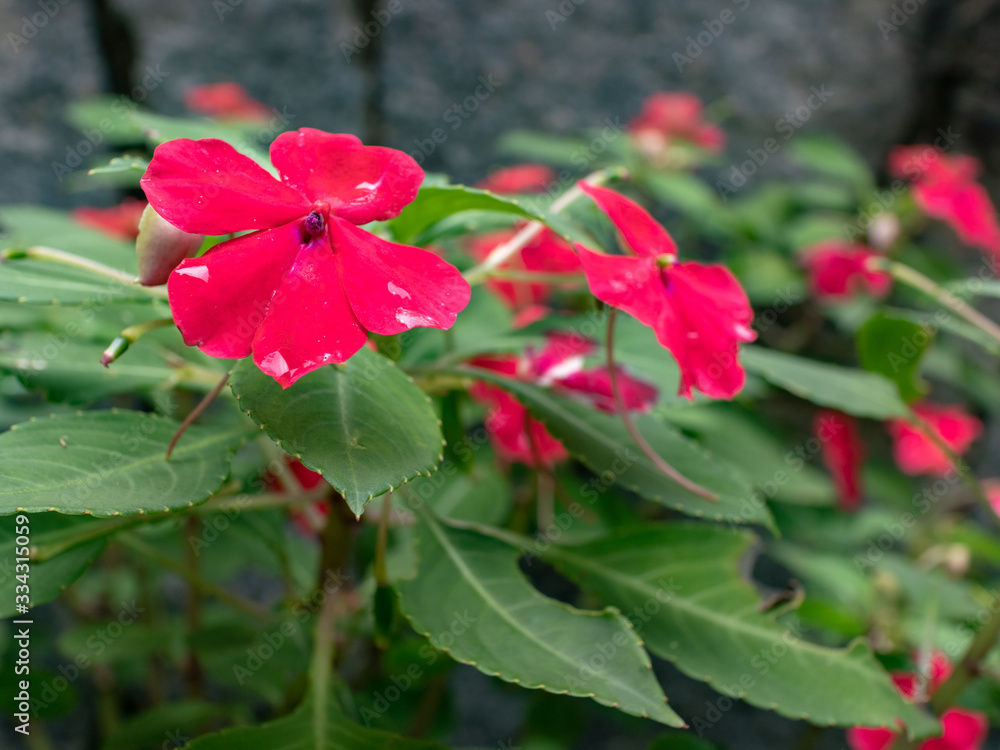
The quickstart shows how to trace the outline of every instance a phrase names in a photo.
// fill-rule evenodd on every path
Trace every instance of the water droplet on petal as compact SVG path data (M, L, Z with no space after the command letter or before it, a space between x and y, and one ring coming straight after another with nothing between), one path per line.
M395 284L390 280L387 285L388 291L393 295L401 297L405 299L410 299L411 295L405 290Z
M288 373L290 369L286 361L279 351L275 351L264 357L260 364L261 369L274 377L278 377Z
M190 266L192 267L178 268L173 271L179 275L190 276L207 283L209 281L210 275L209 269L205 266Z

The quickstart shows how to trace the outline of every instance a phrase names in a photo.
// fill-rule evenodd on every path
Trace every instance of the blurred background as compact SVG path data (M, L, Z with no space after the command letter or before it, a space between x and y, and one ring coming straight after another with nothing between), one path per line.
M137 104L163 114L185 114L184 95L192 85L236 81L273 111L259 138L304 126L358 134L366 141L408 151L429 171L447 172L455 181L474 182L496 167L513 161L494 147L499 136L515 128L561 134L625 125L648 95L661 90L689 90L706 101L706 116L727 131L726 150L709 169L723 179L766 140L793 131L834 135L857 148L877 170L894 143L926 143L946 134L956 150L982 159L985 184L996 194L1000 164L1000 0L538 0L497 0L489 3L454 0L0 0L0 204L28 202L59 206L118 202L116 191L73 192L66 173L83 172L97 154L114 155L112 119L106 131L75 128L67 119L68 104L97 95L117 96L122 114ZM658 663L666 692L681 715L706 717L705 736L729 748L792 748L809 737L808 727L740 704L718 713L719 694ZM455 745L510 748L525 719L526 696L467 667L457 670ZM588 748L641 748L657 728L607 715L592 725ZM575 703L551 698L544 722L583 709ZM759 180L777 178L786 167L782 152L759 168ZM821 747L840 747L832 734Z
M365 140L407 150L428 169L448 172L455 180L473 181L504 160L493 147L498 136L514 127L562 134L629 121L645 97L658 90L685 89L700 95L729 138L726 155L717 163L720 173L791 122L796 131L836 133L880 167L892 143L930 142L941 128L959 136L956 149L982 158L994 189L1000 163L1000 4L997 0L707 0L500 0L486 4L443 0L0 0L0 200L68 205L96 200L69 194L53 170L86 135L66 123L66 103L98 94L112 94L164 114L182 114L184 91L196 84L235 80L282 117L281 130L307 126L357 133ZM815 89L825 95L804 121L794 115ZM761 178L781 172L781 154L762 167Z

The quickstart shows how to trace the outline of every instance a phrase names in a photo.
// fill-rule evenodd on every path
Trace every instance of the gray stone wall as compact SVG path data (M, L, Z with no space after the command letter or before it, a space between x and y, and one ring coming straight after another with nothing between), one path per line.
M646 95L659 89L687 89L702 95L731 138L720 171L790 123L799 132L832 132L855 145L876 165L892 143L925 138L938 127L951 126L963 134L962 149L978 154L996 171L1000 69L992 44L1000 29L1000 2L935 0L507 0L170 0L0 0L0 202L29 201L68 205L96 200L94 195L69 194L52 169L84 136L64 123L65 102L100 92L139 96L143 104L165 113L181 113L183 92L191 84L233 79L288 116L290 125L351 132L416 154L427 169L447 171L460 180L474 180L501 161L492 145L510 127L565 133L631 118ZM813 90L825 92L818 109L802 109ZM761 172L781 170L780 155ZM154 86L142 87L152 70Z

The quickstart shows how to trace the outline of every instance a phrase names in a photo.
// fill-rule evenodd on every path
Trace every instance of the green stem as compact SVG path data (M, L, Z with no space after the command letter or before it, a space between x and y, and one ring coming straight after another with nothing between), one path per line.
M944 306L960 316L998 342L1000 342L1000 327L957 296L928 277L909 266L898 262L881 260L874 266L886 270L897 280L934 298Z
M206 594L211 595L232 606L257 618L265 618L269 616L269 612L256 603L245 600L230 593L211 582L194 573L185 565L162 553L151 545L128 532L118 535L117 540L124 546L134 552L177 574L190 584Z
M134 325L123 330L112 342L103 353L101 363L106 367L123 355L134 342L148 332L175 324L172 318L161 318Z
M627 431L637 446L661 472L673 481L691 492L709 501L718 501L718 496L684 476L661 457L648 443L633 422L624 402L618 385L617 368L614 358L614 332L617 310L609 307L606 340L607 365L611 389L617 412Z
M564 273L552 273L497 269L486 272L487 277L493 279L546 284L586 283L586 276L582 274Z
M931 702L932 709L939 715L955 703L966 686L979 676L982 663L1000 639L1000 613L991 612L991 617L976 634L966 652L949 677L936 692Z
M21 258L40 260L58 263L90 272L113 280L127 287L143 291L151 296L166 299L168 295L165 286L146 287L139 284L133 275L98 262L64 251L43 246L34 246L23 250L8 249L0 252L0 262Z
M493 249L482 263L466 272L464 276L470 284L480 283L493 271L522 249L543 231L545 224L540 221L532 221L526 225L511 238ZM585 194L577 183L557 198L552 204L550 213L557 214ZM599 185L616 176L622 176L621 168L609 168L595 171L582 180L592 185Z

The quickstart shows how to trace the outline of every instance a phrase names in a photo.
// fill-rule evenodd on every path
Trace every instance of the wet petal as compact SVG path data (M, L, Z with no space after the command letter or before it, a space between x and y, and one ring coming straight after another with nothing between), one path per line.
M593 199L612 221L632 251L639 255L656 257L664 255L675 257L678 253L676 244L665 228L661 225L639 204L612 190L580 181L578 184L585 193Z
M663 288L659 280L659 269L654 258L639 258L607 255L594 252L577 243L578 255L586 275L591 292L603 302L628 312L645 325L653 326L659 318L664 304Z
M267 312L276 290L302 248L300 222L295 221L278 228L249 234L215 246L202 257L182 261L168 279L168 293L174 318L187 344L199 348L208 355L223 358L241 358L250 355L252 341Z
M424 177L423 171L412 157L401 151L382 147L365 146L353 135L328 133L310 128L303 128L298 131L283 133L271 144L270 153L272 162L282 176L283 181L305 195L312 201L322 200L328 202L334 214L356 225L394 217L415 198Z
M262 371L274 377L285 389L306 374L324 365L345 362L367 342L367 333L355 318L343 289L338 268L331 251L324 239L311 244L299 254L278 290L252 345L254 360Z
M667 303L654 327L659 341L670 350L677 361L681 372L680 394L690 398L692 387L713 398L731 399L741 390L745 381L745 373L738 360L738 343L753 341L757 337L750 327L753 312L741 286L728 269L719 265L703 265L696 263L679 263L665 270Z
M333 217L330 223L330 234L348 298L356 316L365 328L378 334L391 335L419 326L447 329L452 326L458 313L468 304L471 292L468 284L458 270L431 252L419 248L388 242L341 219Z
M279 181L248 157L239 153L230 144L217 139L177 139L159 145L140 183L149 201L159 215L181 230L195 234L218 235L241 231L277 227L308 213L311 204L303 195Z

